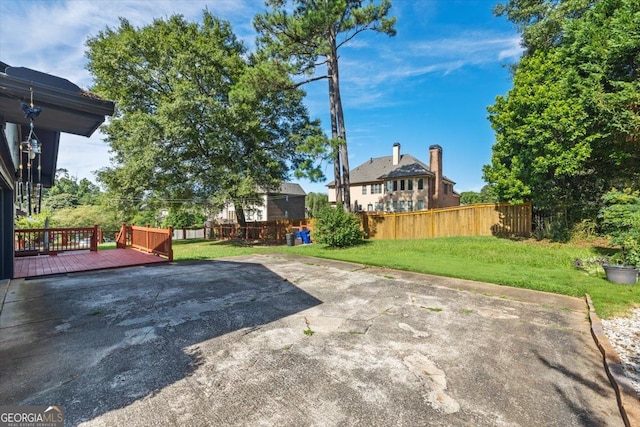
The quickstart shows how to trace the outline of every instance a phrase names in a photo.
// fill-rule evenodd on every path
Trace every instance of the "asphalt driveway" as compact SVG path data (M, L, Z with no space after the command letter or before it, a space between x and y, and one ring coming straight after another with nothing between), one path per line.
M66 425L109 426L289 425L302 426L374 425L493 426L622 426L615 395L606 377L600 355L590 335L584 302L579 299L451 279L415 275L307 258L286 259L274 256L248 256L221 260L132 268L10 282L0 317L0 405L59 405L65 409Z

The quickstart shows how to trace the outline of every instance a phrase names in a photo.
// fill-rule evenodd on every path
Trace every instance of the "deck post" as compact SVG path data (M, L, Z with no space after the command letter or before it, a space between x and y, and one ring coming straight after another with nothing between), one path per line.
M169 262L172 262L173 260L172 240L173 232L173 227L169 225L168 230L168 242L165 242L165 247L168 246L168 248L166 248L167 253Z
M90 240L90 251L93 252L97 252L97 248L98 230L98 225L94 223L92 234Z

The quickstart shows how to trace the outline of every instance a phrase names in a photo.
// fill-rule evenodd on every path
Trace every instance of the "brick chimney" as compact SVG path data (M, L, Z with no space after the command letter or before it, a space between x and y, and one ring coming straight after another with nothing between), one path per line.
M400 143L397 142L393 144L393 163L392 161L393 166L397 166L399 164L400 158Z
M430 169L434 174L434 186L432 192L432 194L434 205L433 207L439 207L439 202L442 197L443 193L443 184L442 161L442 147L438 145L432 145L429 147L430 159Z

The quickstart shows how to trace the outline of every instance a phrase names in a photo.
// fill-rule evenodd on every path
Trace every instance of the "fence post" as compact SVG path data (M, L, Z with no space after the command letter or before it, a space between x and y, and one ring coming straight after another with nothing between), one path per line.
M172 239L173 233L173 227L169 225L168 230L168 244L166 240L165 243L165 249L168 255L168 259L171 263L173 260Z
M474 229L474 236L478 236L479 228L479 226L478 221L479 223L478 212L479 206L477 205L473 205L473 209Z
M397 215L394 211L393 218L394 224L394 228L393 239L397 239Z
M92 252L96 252L97 250L98 227L98 226L99 225L95 224L94 223L93 230L90 240L90 251Z
M431 209L428 211L430 222L430 236L432 239L435 235L435 226L434 215L434 211L435 210Z

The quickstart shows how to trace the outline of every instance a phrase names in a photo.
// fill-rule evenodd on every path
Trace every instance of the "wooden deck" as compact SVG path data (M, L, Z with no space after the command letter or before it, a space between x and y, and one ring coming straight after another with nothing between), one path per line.
M140 252L133 249L113 249L94 252L67 252L54 256L45 255L14 258L14 278L24 278L106 269L153 264L170 262L166 259L157 256Z

